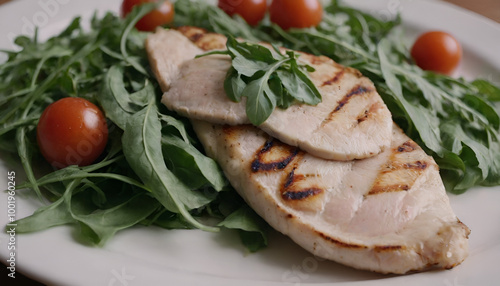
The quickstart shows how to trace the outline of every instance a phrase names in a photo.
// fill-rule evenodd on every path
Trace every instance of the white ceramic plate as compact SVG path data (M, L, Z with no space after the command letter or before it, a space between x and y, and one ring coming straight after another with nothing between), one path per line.
M470 256L463 264L449 271L436 271L400 276L386 276L352 269L332 262L320 261L298 247L287 238L277 233L271 234L269 248L256 254L246 254L234 233L213 234L195 230L184 231L180 230L170 231L152 227L138 227L120 232L102 249L85 246L75 241L70 227L58 227L36 233L16 236L16 270L44 283L60 285L263 285L440 285L448 286L475 285L495 285L498 281L498 260L500 256L500 187L474 189L461 196L450 195L452 205L459 218L473 230L470 239ZM465 60L458 74L471 78L479 75L500 84L500 56L497 51L500 44L500 25L491 21L450 5L438 1L350 0L351 4L381 17L389 17L401 10L410 40L418 32L431 29L447 30L457 37L465 49ZM12 48L12 39L15 35L32 32L34 23L41 26L40 37L45 38L64 27L74 15L90 16L94 11L117 10L121 1L117 0L109 1L41 0L37 1L17 0L0 7L0 48ZM28 195L18 192L16 196L16 217L21 218L30 214L42 204ZM14 167L6 164L4 157L0 162L0 189L7 189L7 173ZM0 232L0 258L4 265L9 257L7 234ZM1 229L7 222L7 194L0 193L0 223ZM17 170L16 182L22 182L22 172ZM0 281L7 281L4 276Z

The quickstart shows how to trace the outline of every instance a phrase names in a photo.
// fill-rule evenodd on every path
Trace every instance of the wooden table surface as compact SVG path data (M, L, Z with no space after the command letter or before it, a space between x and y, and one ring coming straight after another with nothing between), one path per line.
M446 1L470 10L477 13L496 21L500 23L500 0L444 0Z
M462 7L468 9L484 16L494 20L500 23L500 0L443 0L449 2ZM14 0L0 0L0 6L1 4Z

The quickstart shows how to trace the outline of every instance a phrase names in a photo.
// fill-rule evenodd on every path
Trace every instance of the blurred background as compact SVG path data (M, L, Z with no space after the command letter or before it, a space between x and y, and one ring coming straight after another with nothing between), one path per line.
M445 1L470 10L489 18L494 20L500 22L500 0L473 0L475 1L467 0L443 0ZM4 3L12 1L17 1L15 0L0 0L0 5Z

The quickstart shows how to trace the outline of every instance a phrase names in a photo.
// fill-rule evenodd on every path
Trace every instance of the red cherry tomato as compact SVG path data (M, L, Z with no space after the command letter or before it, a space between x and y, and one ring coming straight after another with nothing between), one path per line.
M163 1L163 3L156 9L145 15L142 19L137 22L135 26L138 30L143 31L155 31L156 27L171 23L174 17L174 8L172 3L168 1ZM121 16L124 17L131 12L134 6L146 3L155 3L160 1L158 0L123 0L121 7Z
M264 18L267 8L267 0L218 0L218 7L224 11L231 16L237 14L241 16L248 24L252 25L256 25Z
M72 165L84 166L93 163L102 153L107 143L108 135L108 130L105 117L99 108L90 102L82 98L67 97L50 104L44 111L41 116L37 128L37 141L42 154L49 163L58 168L62 168Z
M281 27L281 28L286 30L290 28L304 28L316 26L321 22L323 12L323 8L318 0L273 0L269 8L270 18L271 22L275 23Z
M451 35L447 33L439 31L431 31L423 34L417 38L411 50L411 55L419 67L425 70L435 71L436 72L449 75L456 69L460 62L462 57L462 50L458 41Z

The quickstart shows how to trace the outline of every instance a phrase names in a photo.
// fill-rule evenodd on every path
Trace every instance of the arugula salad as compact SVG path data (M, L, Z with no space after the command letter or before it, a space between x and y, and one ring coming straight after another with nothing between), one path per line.
M160 103L162 93L150 69L144 45L148 33L135 28L141 18L156 8L157 4L144 4L131 9L124 18L110 13L92 18L90 29L83 29L80 17L76 18L59 34L44 42L23 35L15 39L21 51L2 51L9 57L0 67L0 151L3 159L21 163L27 178L25 183L16 186L19 191L35 192L46 205L30 216L17 221L17 233L32 232L60 225L70 224L79 229L79 238L89 244L102 246L118 231L139 224L174 229L197 228L208 231L231 229L239 233L242 243L252 252L267 245L267 224L253 212L231 187L216 162L206 156L188 120L170 111ZM219 7L200 0L181 0L171 6L175 15L167 28L189 25L199 27L228 36L233 49L239 44L233 39L238 37L252 43L266 42L272 45L330 57L338 63L358 69L372 80L392 113L394 121L439 164L447 191L458 194L476 186L500 186L500 88L484 79L470 81L420 69L415 63L405 45L400 17L386 22L333 1L324 6L321 21L314 26L290 28L267 14L259 21L250 25L239 15L231 16ZM64 98L82 98L100 108L105 116L107 142L95 161L87 165L54 166L47 161L39 139L37 127L46 108ZM280 63L308 84L304 75L308 68L297 65L293 53L283 54ZM251 85L251 78L242 83L237 70L233 66L231 80L226 80L227 90L232 88L232 100L239 100L242 96L237 84ZM265 120L275 107L261 104L262 108L254 112L255 125ZM317 103L321 98L313 88L308 88L309 104ZM276 108L285 108L298 99L288 97ZM236 56L228 46L228 55Z

